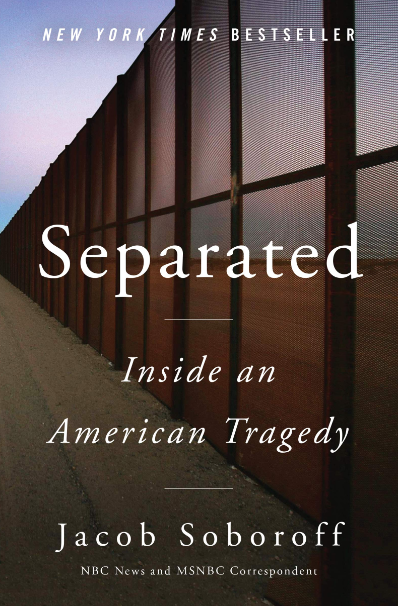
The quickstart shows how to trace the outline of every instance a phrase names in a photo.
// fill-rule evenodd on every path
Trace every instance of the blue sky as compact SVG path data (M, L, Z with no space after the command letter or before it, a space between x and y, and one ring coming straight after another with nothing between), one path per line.
M121 41L122 30L127 26L134 32L140 27L145 27L145 40L174 6L173 0L41 0L2 0L0 12L0 232L38 183L51 163L96 110L115 82L118 74L124 73L142 49L142 43ZM44 29L51 27L54 32L65 27L65 42L42 42ZM114 42L103 40L96 42L96 27L105 28L103 36L108 35L111 28L118 28L118 36ZM72 28L84 28L77 44L66 40Z

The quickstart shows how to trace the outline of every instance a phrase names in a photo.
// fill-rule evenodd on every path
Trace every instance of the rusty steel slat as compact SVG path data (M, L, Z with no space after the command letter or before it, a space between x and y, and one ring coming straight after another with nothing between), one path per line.
M231 207L231 248L242 245L242 196L240 192L242 184L242 83L241 60L241 41L233 42L230 37L230 110L231 132L231 191L230 195ZM239 371L239 364L241 345L241 317L242 307L241 278L231 279L230 317L233 319L230 323L230 356L229 361L230 365L229 388L229 417L236 417L238 404L238 387L237 378ZM229 0L229 28L240 28L241 21L240 14L240 0ZM228 458L230 462L235 462L236 456L236 444L228 444ZM238 263L241 259L240 251L234 251L231 260L231 264ZM231 424L228 431L232 430Z
M125 185L126 159L127 115L126 84L126 77L119 75L117 79L117 128L116 175L116 248L122 246L126 241L126 225L125 221L126 213L126 189ZM125 309L125 299L120 298L116 298L115 305L115 370L121 370L123 366L124 319ZM118 278L120 270L120 257L116 254L115 291L116 295L118 291Z
M16 285L17 283L17 272L19 252L18 243L18 221L19 215L20 214L16 213L13 229L13 243L15 254L14 252L13 267L13 284Z
M21 206L20 217L20 230L19 228L20 236L19 234L20 242L20 256L19 279L19 287L22 292L24 292L24 252L25 254L24 247L25 249L24 243L25 221L25 203Z
M24 242L25 220L25 202L20 209L20 222L19 231L20 249L19 272L19 289L24 293Z
M44 209L43 200L44 192L43 181L42 177L40 184L40 194L38 198L39 222L38 240L39 260L40 264L43 260L42 249L42 245L41 240L44 227ZM40 283L40 290L38 299L38 303L42 309L43 308L44 302L44 290L43 283L44 285L44 280L39 270L39 264L37 268L38 275L38 279Z
M349 437L344 446L331 456L330 450L324 449L323 502L323 520L328 521L331 529L337 522L344 521L346 525L339 548L333 547L330 539L322 551L322 606L351 605L352 581L351 542L350 538L353 411L354 399L356 281L352 279L338 279L325 271L326 280L325 325L325 366L324 415L326 420L333 416L339 426L350 428ZM326 255L332 249L350 241L350 231L348 225L356 220L356 189L354 164L356 149L355 79L355 48L353 43L342 41L337 44L331 42L324 45L325 111L326 219ZM355 26L355 0L324 0L324 24L327 32L335 27L346 28ZM350 262L347 256L340 256L338 270L343 273L350 272Z
M30 297L30 260L31 256L30 243L30 236L31 224L30 217L31 199L30 195L26 203L25 226L26 241L25 256L25 294Z
M30 271L31 281L30 292L30 296L34 301L36 296L35 289L36 285L35 276L36 254L36 197L36 187L32 193L31 219L31 260Z
M92 123L91 118L86 120L86 169L85 192L85 220L84 243L84 249L87 249L90 245L91 208L91 127ZM89 330L89 278L84 274L83 291L83 330L82 341L84 344L88 344Z
M40 207L40 225L39 236L40 258L41 262L45 261L43 258L42 239L42 235L44 228L44 176L41 180L40 186L41 192L39 205ZM40 300L39 304L41 308L44 308L44 280L39 271L40 287Z
M184 273L189 273L189 266L188 256L190 247L187 235L187 213L186 204L190 198L191 172L191 42L181 41L179 33L185 28L191 27L191 0L176 0L176 30L177 36L175 46L175 112L178 117L175 123L175 245L180 246L184 253ZM185 318L187 306L187 280L175 276L174 281L173 318ZM185 348L185 322L181 320L173 321L173 367L177 368L180 364L180 359L184 358ZM184 381L173 382L172 402L171 413L173 418L180 419L183 415Z
M20 218L21 210L19 209L17 214L16 223L16 246L17 252L16 259L15 279L15 284L18 288L19 284L20 260Z
M144 244L146 249L150 252L150 220L148 216L151 206L151 96L150 73L150 46L147 42L144 47L144 67L145 89L145 240ZM150 295L150 284L148 272L146 272L144 276L144 316L143 320L144 324L143 335L143 360L145 366L147 363L148 323L148 315Z
M48 173L48 177L50 181L49 189L50 191L48 203L49 225L45 227L47 227L53 224L53 203L54 181L54 163L51 163ZM54 279L48 279L48 312L51 317L54 316ZM49 252L50 263L49 268L50 275L54 275L54 255Z
M101 105L102 113L102 122L101 120L102 135L101 144L102 142L101 157L102 155L101 178L102 183L101 190L101 246L103 247L106 242L105 237L105 222L104 199L105 173L104 166L105 168L105 147L106 125L106 120L105 101L107 97L106 96ZM104 302L104 289L105 285L103 279L101 279L100 288L100 299L99 330L99 346L98 351L102 354L102 346ZM102 257L100 261L102 273L104 270L104 261Z
M70 185L69 181L70 169L70 147L69 145L65 147L65 206L64 204L65 214L64 219L66 225L69 225L69 205ZM69 279L63 278L64 282L64 299L63 303L64 307L64 324L67 328L69 325ZM69 257L70 251L70 239L66 236L64 240L65 244L65 251Z

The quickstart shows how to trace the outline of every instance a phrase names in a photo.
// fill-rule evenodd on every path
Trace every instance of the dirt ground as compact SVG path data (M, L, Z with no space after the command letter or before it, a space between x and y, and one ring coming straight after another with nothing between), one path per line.
M291 606L308 606L314 603L314 579L281 577L269 583L262 576L233 576L228 572L233 565L240 569L309 567L314 539L314 528L266 490L232 467L208 444L138 444L136 439L123 445L120 440L105 445L105 432L114 427L143 427L147 418L149 428L165 427L167 435L175 428L189 425L171 420L168 409L136 384L121 384L124 374L113 371L109 362L75 336L0 276L0 575L0 604L33 605L127 604L146 605L214 604L235 606L278 602ZM99 427L102 438L98 444L46 444L65 418L69 418L69 437L80 427ZM225 576L176 576L177 567L191 566L225 566ZM186 522L192 523L195 542L192 547L182 547L180 526ZM157 537L155 547L140 547L140 522ZM226 547L227 521L243 536L239 547ZM81 566L109 566L109 576L81 576ZM230 487L229 491L169 491L165 487ZM304 548L292 547L291 536L296 531L303 531L309 539ZM59 523L67 523L67 543L62 553L54 553L60 542ZM267 539L263 547L252 547L249 536L256 531L262 531ZM107 531L112 544L106 548L96 546L95 537L99 531ZM118 547L115 538L122 530L131 533L132 541L128 547ZM208 530L218 534L217 546L207 548L201 538ZM138 576L114 575L115 566L146 571ZM74 546L74 534L81 531L86 533L89 547ZM282 548L273 547L275 531L284 531L287 539ZM172 575L150 575L151 571L169 567Z

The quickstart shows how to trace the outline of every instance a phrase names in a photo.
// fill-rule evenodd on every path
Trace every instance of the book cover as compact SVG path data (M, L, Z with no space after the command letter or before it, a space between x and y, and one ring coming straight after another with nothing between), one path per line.
M175 0L93 2L4 0L0 9L0 182L0 603L6 605L261 606L392 606L397 603L397 341L398 5L394 0Z

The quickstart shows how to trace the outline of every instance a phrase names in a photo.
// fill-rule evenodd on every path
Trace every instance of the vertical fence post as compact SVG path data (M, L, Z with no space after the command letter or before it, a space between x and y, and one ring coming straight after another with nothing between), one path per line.
M22 280L21 289L24 294L26 294L26 269L27 247L27 211L28 199L24 203L23 208L22 237L23 243L23 247L22 270Z
M20 258L20 208L16 216L16 242L17 252L16 265L15 280L15 284L18 289L19 285L19 278Z
M43 182L42 179L38 187L37 208L38 231L37 236L38 255L36 271L37 278L38 284L38 291L37 302L40 307L43 307L43 279L41 275L39 266L42 261L42 248L41 237L43 230Z
M241 189L242 181L242 84L241 61L241 41L232 41L230 36L230 109L231 131L231 236L231 248L242 245L242 222L243 218ZM237 378L239 370L241 331L241 278L231 279L230 317L233 319L230 323L230 366L229 389L229 417L236 417L238 402L238 389ZM229 28L237 28L240 32L240 0L229 0ZM228 458L231 463L235 460L236 452L236 444L228 444ZM239 251L234 251L230 263L237 263L242 259Z
M9 237L9 267L8 271L9 277L10 282L12 283L12 276L14 259L14 255L15 253L13 247L13 236L14 222L14 218L13 218L10 224ZM11 251L13 251L12 255Z
M186 204L190 197L191 149L191 41L181 41L182 29L191 27L191 0L176 0L175 12L176 18L175 67L175 221L175 244L181 247L184 253L184 272L188 273L188 259L189 251ZM174 277L173 318L185 318L186 312L187 280L182 278ZM184 357L185 333L185 321L178 320L173 322L173 367L177 368L181 364L180 360ZM183 381L173 382L173 389L171 413L173 418L181 418L183 411Z
M15 253L14 255L13 264L13 283L15 287L16 285L17 275L18 259L19 255L18 244L18 234L17 230L18 226L18 214L17 212L14 218L13 235L13 245Z
M18 275L18 288L22 291L22 282L23 260L23 250L22 246L23 240L23 205L19 211L18 230L19 252Z
M32 196L30 195L28 199L27 206L26 225L27 247L26 257L25 261L26 265L26 284L25 291L27 296L31 297L30 282L30 270L31 248L31 216Z
M26 263L27 261L27 281L28 279L27 288L27 293L30 298L32 298L31 283L31 270L32 248L32 212L33 198L31 194L29 198L28 213L28 253Z
M13 246L14 252L13 261L12 282L15 287L16 283L17 265L18 254L18 250L17 246L18 242L17 237L17 225L18 217L17 213L16 213L13 219Z
M35 188L31 196L32 203L31 210L31 264L30 268L31 276L31 286L30 295L33 301L37 300L36 299L36 283L35 276L36 254L36 208L37 188Z
M18 267L19 257L18 227L19 219L19 212L17 212L14 219L14 227L13 231L14 247L15 253L14 258L13 281L14 286L17 286Z
M43 264L44 260L42 239L42 235L44 230L44 219L45 221L44 212L44 204L45 198L44 193L45 195L44 188L44 179L42 176L40 191L41 189L40 202L40 223L39 236L40 256L40 260ZM43 276L41 276L39 268L38 268L41 287L40 288L40 300L39 304L41 308L44 308L44 280Z
M11 249L13 252L12 256L10 258L10 280L13 285L14 283L14 272L16 252L15 243L15 236L14 238L15 230L15 226L16 220L14 215L11 225L11 231L10 235L11 243Z
M16 256L15 260L14 285L18 288L19 278L19 271L20 249L20 237L19 233L20 219L20 210L18 210L15 220L15 227L14 232L15 244Z
M86 250L90 245L91 208L91 118L86 120L86 159L85 194L84 198L85 202L85 220L84 243L84 249ZM82 335L82 340L83 344L88 344L89 328L89 279L84 273L83 286L83 312Z
M126 241L126 209L125 193L126 149L127 112L126 97L126 77L120 74L117 79L117 138L116 165L116 247L122 246ZM121 298L116 298L115 303L115 369L120 370L123 366L123 351L125 299ZM120 268L120 260L119 255L116 255L115 294L117 293L119 272Z
M24 294L25 272L25 257L26 239L25 235L26 227L25 223L26 219L26 200L21 209L21 228L20 232L21 248L21 261L20 284L20 289Z
M50 180L50 192L48 204L49 204L48 212L49 220L49 225L45 225L46 228L53 224L53 213L54 177L54 163L51 163L46 178ZM54 280L50 279L47 279L48 305L48 312L51 317L54 315ZM54 275L54 254L49 253L50 262L49 267L50 267L49 271L51 275Z
M31 237L30 239L31 227L30 213L31 207L31 197L30 195L26 203L25 226L25 236L26 240L25 257L25 294L30 297L30 262L31 254L30 245Z
M17 214L16 212L13 218L12 235L12 245L14 253L12 259L12 283L15 287L15 278L17 271L16 272L18 254L17 243L16 233L17 229Z
M26 223L26 244L25 267L26 274L25 281L25 292L30 298L30 270L31 248L31 210L32 198L30 194L27 202Z
M330 543L323 549L322 606L349 606L351 602L352 569L351 562L351 466L354 395L355 347L355 307L356 281L350 278L338 279L326 271L325 356L325 419L334 416L339 427L350 428L349 437L342 448L333 454L325 450L324 468L323 520L327 520L331 530L337 522L346 522L340 547L333 547ZM326 174L326 254L334 247L349 243L351 234L348 225L356 220L356 177L354 167L355 152L355 56L354 43L343 41L325 43L325 122L326 148L325 152ZM341 28L342 33L349 27L355 27L355 0L324 0L324 19L327 36L331 41L334 28ZM350 257L342 252L336 256L336 267L342 273L350 273Z
M40 228L39 221L39 186L36 186L35 191L35 213L34 248L34 264L33 268L34 282L34 300L37 305L38 299L39 288L38 284L39 282L38 265L39 265L40 253L38 245L38 236Z
M101 153L101 244L105 249L106 241L104 197L105 173L105 152L106 130L106 111L105 100L101 103L102 117L101 115L102 121L101 128L102 126L101 146L102 144ZM100 315L99 338L99 347L98 351L102 354L103 350L102 348L103 340L103 326L104 304L104 297L105 281L101 279L100 284ZM102 273L104 270L104 259L100 257L101 271Z
M22 251L21 258L21 271L20 288L23 293L25 293L25 266L26 244L26 200L22 206L21 213L21 253Z
M16 254L15 262L14 279L14 285L18 288L19 268L19 258L20 254L19 245L19 220L20 212L18 211L16 215L15 222L14 235Z
M15 216L14 225L14 250L16 251L14 265L14 269L13 282L14 286L17 286L18 273L19 259L19 235L18 231L19 223L19 212L17 212Z
M9 279L11 283L13 282L12 277L13 269L14 257L15 253L13 247L13 236L14 222L14 218L13 218L10 224L9 237L9 267L8 271L9 275ZM12 253L11 255L11 251L13 251Z
M24 294L26 294L26 267L27 245L26 229L27 217L27 199L23 206L23 211L22 234L23 247L22 268L22 280L21 289Z
M32 300L34 300L34 262L35 248L34 244L35 224L35 195L34 190L30 197L29 225L30 246L29 259L28 261L29 265L29 295Z
M145 91L145 225L144 246L151 254L150 243L150 221L149 214L151 206L151 107L150 58L150 45L146 43L144 46L144 69ZM144 302L143 321L144 325L143 330L143 360L145 366L147 363L148 322L149 311L150 289L149 272L146 272L144 276Z
M68 144L65 148L65 202L64 206L65 210L65 224L69 226L69 222L70 218L69 216L70 184L70 147ZM67 328L69 325L69 276L61 279L65 280L64 281L64 324ZM70 241L68 237L65 237L64 241L65 243L65 252L70 256Z
M28 244L27 233L27 224L28 204L28 200L26 200L23 207L24 208L23 217L23 241L24 245L23 250L24 251L23 256L23 273L22 290L25 295L27 292L26 287L27 265L27 248Z
M24 261L25 269L25 284L24 291L27 296L31 295L30 294L29 268L30 252L30 213L31 197L29 196L26 202L25 219L25 257Z
M20 269L20 278L19 283L20 281L19 287L22 292L24 292L24 268L25 246L25 236L24 232L25 226L25 214L26 206L25 208L26 201L21 208L20 219L20 238L21 246Z
M11 236L11 228L12 224L10 223L8 227L7 234L6 242L7 250L7 261L6 272L6 276L9 281L11 281L11 251L12 247Z

